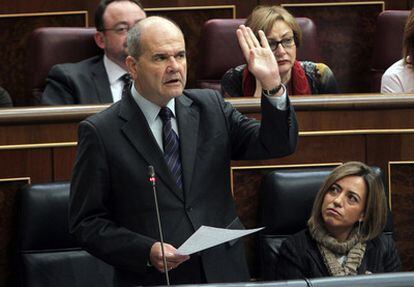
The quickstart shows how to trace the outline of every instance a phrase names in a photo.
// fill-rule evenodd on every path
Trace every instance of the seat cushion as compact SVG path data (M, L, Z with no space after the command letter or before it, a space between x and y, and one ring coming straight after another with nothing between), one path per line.
M24 286L31 287L59 286L60 287L99 287L112 286L113 278L113 267L90 255L85 251L78 249L78 250L37 253L27 253L22 255L24 270Z

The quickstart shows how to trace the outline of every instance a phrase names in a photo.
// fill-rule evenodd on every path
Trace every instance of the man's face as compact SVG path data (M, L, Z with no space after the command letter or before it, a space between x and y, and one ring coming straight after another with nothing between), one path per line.
M125 60L127 56L127 32L135 23L146 16L145 12L140 7L134 3L129 1L117 1L109 4L107 7L103 16L104 31L98 32L96 41L97 41L98 46L105 50L106 56L120 66L126 69Z
M137 60L135 58L133 68L129 70L134 80L137 91L143 96L152 102L160 106L164 106L173 98L181 95L185 86L187 70L185 43L183 36L180 30L170 22L164 21L160 21L159 23L155 22L144 28L141 37L142 53ZM132 57L128 59L132 61Z

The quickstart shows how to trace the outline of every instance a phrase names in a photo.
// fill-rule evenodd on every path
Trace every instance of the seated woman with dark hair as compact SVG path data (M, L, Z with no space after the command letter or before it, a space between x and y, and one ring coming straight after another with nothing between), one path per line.
M327 65L308 61L296 61L296 48L300 46L301 42L301 30L295 18L286 10L279 6L257 6L246 20L245 25L251 28L257 37L259 29L265 33L272 51L278 64L279 73L283 83L286 87L289 95L333 94L338 92L337 84L334 75ZM254 77L249 71L247 65L242 65L231 69L225 73L221 80L222 92L225 97L253 97L251 96L261 97L262 89Z
M400 259L393 240L391 236L383 234L387 219L388 210L383 185L380 176L369 167L359 162L348 162L338 167L328 176L316 197L308 224L308 228L287 238L282 244L276 267L275 279L279 280L309 278L392 272L400 271Z

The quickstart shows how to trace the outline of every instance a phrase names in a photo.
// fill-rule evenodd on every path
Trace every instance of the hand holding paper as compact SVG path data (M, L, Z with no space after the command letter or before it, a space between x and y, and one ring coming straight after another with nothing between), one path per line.
M264 228L264 227L253 229L245 229L241 230L229 229L217 228L206 226L202 226L191 236L177 249L177 253L183 255L189 255L226 242L233 240L258 231Z
M177 249L172 246L172 245L165 243L164 242L165 258L166 256L167 268L169 270L174 269L182 263L190 258L188 255L182 255L177 253ZM163 261L160 242L157 242L152 245L150 253L150 262L152 266L153 266L161 272L164 272L163 263Z

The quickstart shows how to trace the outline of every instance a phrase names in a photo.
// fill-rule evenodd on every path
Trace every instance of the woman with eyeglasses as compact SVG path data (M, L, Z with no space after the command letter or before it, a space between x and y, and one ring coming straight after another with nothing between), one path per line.
M257 6L246 20L245 25L251 28L257 37L259 30L263 30L267 37L271 49L277 61L280 75L282 82L288 90L288 95L298 95L327 94L338 93L337 83L333 74L329 67L324 64L307 61L296 61L296 50L301 42L301 31L299 26L294 17L286 10L279 6ZM222 90L224 97L261 97L262 89L254 77L248 70L247 65L241 65L226 72L221 81Z
M387 221L388 211L382 180L377 172L361 162L348 162L334 169L326 179L315 199L307 228L296 234L288 237L282 244L275 268L275 278L267 279L282 280L338 276L392 272L397 272L400 268L400 259L392 237L383 233Z

